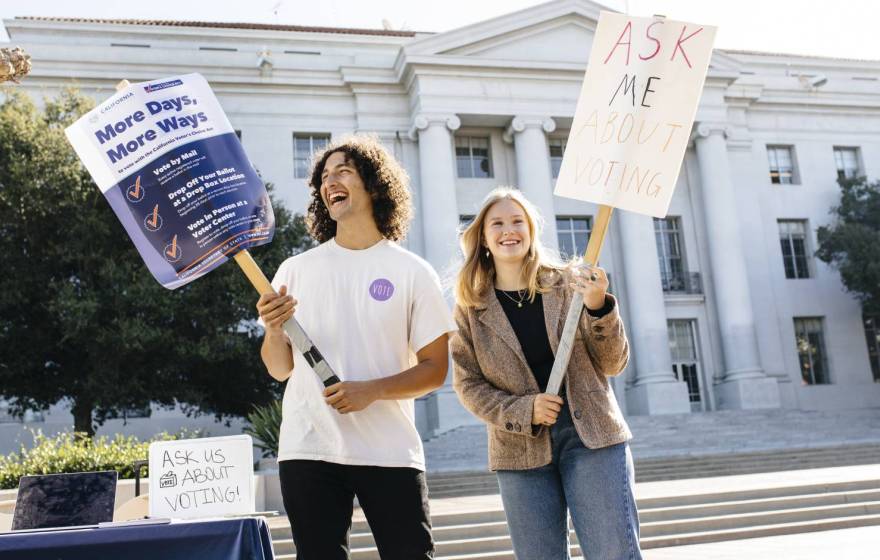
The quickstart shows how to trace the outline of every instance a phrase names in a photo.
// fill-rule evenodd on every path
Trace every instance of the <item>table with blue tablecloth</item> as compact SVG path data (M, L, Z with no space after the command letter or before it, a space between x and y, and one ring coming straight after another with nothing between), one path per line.
M274 555L268 526L264 518L239 518L231 519L177 521L164 524L108 527L67 530L55 530L46 532L0 533L0 560L101 560L105 559L142 560L274 560Z

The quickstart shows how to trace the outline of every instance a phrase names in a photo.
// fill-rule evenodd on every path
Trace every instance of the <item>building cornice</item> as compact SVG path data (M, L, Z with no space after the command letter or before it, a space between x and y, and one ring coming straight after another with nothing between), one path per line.
M399 47L413 40L413 37L403 36L369 35L347 34L328 31L288 31L254 28L224 28L142 25L135 24L113 23L29 20L17 18L2 20L11 38L14 42L19 34L44 31L72 36L100 37L115 34L141 38L152 36L166 40L191 41L208 38L214 41L226 39L238 41L245 40L255 43L266 41L288 41L323 42L330 44L371 45Z
M418 94L437 99L444 96L449 103L476 100L458 95L454 89L440 90L449 79L531 83L563 90L582 82L587 62L498 59L473 55L432 53L426 46L465 41L466 31L479 28L482 39L472 36L467 44L482 40L502 39L505 34L535 28L560 18L573 18L587 25L592 14L598 17L599 5L585 0L554 1L432 37L367 36L325 32L320 27L308 32L257 28L217 28L154 24L22 19L4 20L14 37L18 33L37 61L29 82L55 88L74 77L82 84L104 84L124 77L136 82L161 76L200 71L215 84L249 88L269 94L296 91L321 91L333 96L345 91L415 95L419 78L440 78L436 91L419 89ZM880 98L871 82L849 82L850 73L880 80L880 63L872 61L842 60L750 53L718 50L714 53L706 79L702 105L761 111L850 113L861 109L872 115L880 108ZM824 73L827 66L828 85L810 89L803 87L805 72ZM222 45L226 40L239 49L235 52L213 52L199 49L200 45ZM261 71L258 62L262 50L272 51L270 71ZM138 49L109 47L112 42L148 43L154 47ZM531 101L547 103L557 110L561 105L549 98L526 93ZM296 49L313 51L321 56L295 54ZM289 47L294 54L283 53Z

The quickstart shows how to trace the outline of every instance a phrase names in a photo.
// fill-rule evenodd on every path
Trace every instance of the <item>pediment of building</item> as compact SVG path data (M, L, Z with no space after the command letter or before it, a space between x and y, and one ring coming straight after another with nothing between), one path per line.
M452 63L461 63L468 59L499 63L510 62L586 65L592 44L600 12L609 8L588 0L555 0L550 2L449 31L417 39L404 47L405 57L433 58L439 64L446 58ZM710 63L710 75L719 72L726 74L739 72L742 67L742 63L724 52L715 50Z
M407 56L467 57L492 60L576 63L586 64L600 10L608 8L587 0L557 0L461 28L419 39L407 45L404 49Z
M545 62L562 62L586 64L592 44L596 23L577 16L564 16L554 20L534 25L478 42L451 49L437 54L446 55L476 57L485 59Z

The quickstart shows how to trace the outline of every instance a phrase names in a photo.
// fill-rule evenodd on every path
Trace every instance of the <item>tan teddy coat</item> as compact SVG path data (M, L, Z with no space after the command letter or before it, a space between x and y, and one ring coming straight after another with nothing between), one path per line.
M480 306L472 308L456 307L454 316L458 327L451 344L454 367L454 388L464 406L488 425L489 447L489 466L491 470L518 470L535 468L551 463L551 445L549 429L531 425L533 403L539 387L528 365L518 340L493 290ZM616 300L609 294L614 309L600 319L583 312L565 380L566 398L575 428L586 447L599 448L627 441L632 435L620 410L607 377L619 374L627 364L629 353L628 343ZM551 348L556 353L572 294L567 282L556 273L555 287L542 295L545 322Z

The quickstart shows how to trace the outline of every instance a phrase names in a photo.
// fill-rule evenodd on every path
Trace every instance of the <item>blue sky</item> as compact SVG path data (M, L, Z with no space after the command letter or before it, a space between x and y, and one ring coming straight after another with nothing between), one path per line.
M385 19L393 28L423 31L445 31L543 3L535 0L444 0L440 3L420 0L250 0L243 2L216 0L151 0L142 2L99 0L0 0L0 20L24 15L103 18L164 19L216 21L240 21L325 26L381 28ZM880 34L876 30L876 22L880 20L880 2L867 0L602 0L603 5L636 15L663 14L670 18L720 26L716 46L726 48L880 60ZM8 41L5 30L0 30L0 41Z

